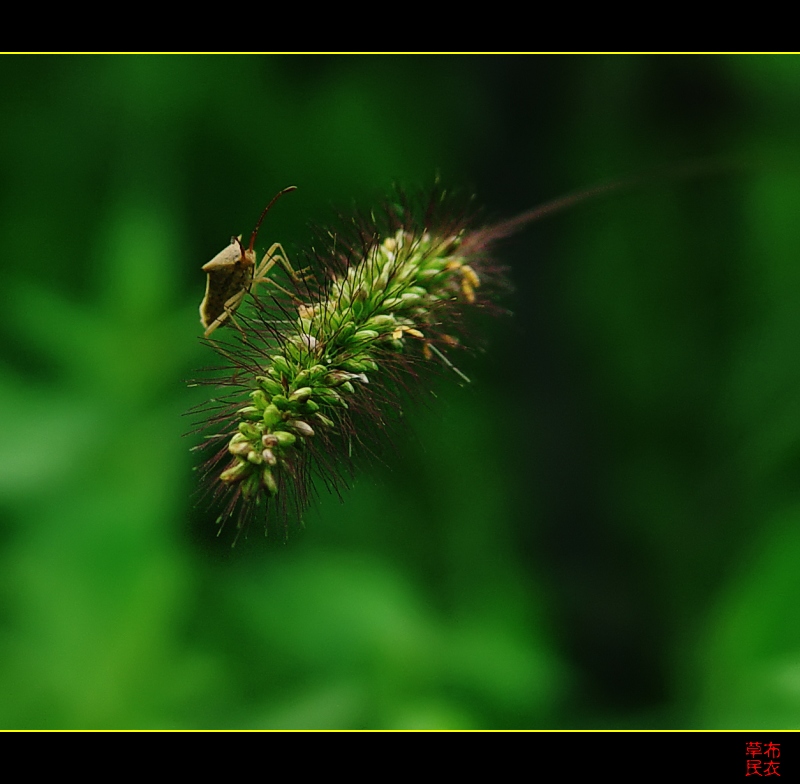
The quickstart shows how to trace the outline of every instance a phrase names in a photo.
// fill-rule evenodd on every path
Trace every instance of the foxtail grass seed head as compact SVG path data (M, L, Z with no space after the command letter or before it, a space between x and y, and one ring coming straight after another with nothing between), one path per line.
M493 241L511 232L508 222L494 229L474 228L469 205L439 189L424 199L410 199L400 192L378 212L340 218L338 227L320 232L318 243L307 253L306 268L296 274L282 248L281 281L273 286L247 290L249 306L240 308L234 320L221 320L219 326L236 327L218 331L207 341L227 363L226 373L202 382L227 392L200 407L205 442L198 447L211 454L201 468L204 485L223 506L220 524L233 517L240 532L258 513L266 522L271 507L286 532L290 523L299 521L317 480L338 493L352 475L351 455L366 450L388 429L387 411L398 411L402 394L418 385L424 367L443 363L465 379L443 352L469 342L464 326L471 310L501 311L494 301L507 286L502 269L491 256Z

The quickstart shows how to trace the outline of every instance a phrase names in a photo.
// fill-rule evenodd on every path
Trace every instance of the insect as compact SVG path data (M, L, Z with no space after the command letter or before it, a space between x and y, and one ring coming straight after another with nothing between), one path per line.
M253 231L247 249L242 245L241 236L233 237L230 244L202 267L207 274L206 292L199 309L201 323L205 330L204 337L208 338L216 329L234 319L234 314L246 296L257 283L269 282L281 289L276 282L267 277L267 273L278 262L295 281L300 278L293 269L280 243L275 243L268 249L260 263L256 266L255 242L262 222L270 209L283 194L295 190L297 186L289 186L274 196L262 213Z

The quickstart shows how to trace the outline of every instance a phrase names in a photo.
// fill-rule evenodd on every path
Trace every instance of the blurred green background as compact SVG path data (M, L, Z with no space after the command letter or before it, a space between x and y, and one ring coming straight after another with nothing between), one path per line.
M784 728L800 726L800 500L800 60L794 57L432 56L16 56L0 58L0 289L0 728ZM640 188L584 204L541 222L502 244L516 289L506 302L514 317L478 324L486 352L457 358L474 383L465 389L442 373L405 412L409 427L381 464L364 467L342 501L324 491L285 543L255 527L231 549L231 530L216 537L215 512L195 503L187 410L204 395L183 382L215 357L200 342L197 308L206 284L199 268L238 232L248 233L269 197L291 183L300 189L280 202L265 223L259 245L280 240L294 258L310 239L309 223L328 220L331 205L370 207L397 182L413 188L441 180L476 192L488 220L504 218L575 189L642 171L671 171L696 158L716 161L705 178L652 177Z

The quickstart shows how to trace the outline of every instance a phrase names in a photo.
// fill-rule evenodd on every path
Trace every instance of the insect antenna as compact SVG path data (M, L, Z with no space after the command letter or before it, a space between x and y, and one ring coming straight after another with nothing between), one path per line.
M277 193L272 199L263 211L251 235L248 250L253 251L258 232L263 221L268 212L278 199L284 194L297 189L297 186L288 186L288 187Z

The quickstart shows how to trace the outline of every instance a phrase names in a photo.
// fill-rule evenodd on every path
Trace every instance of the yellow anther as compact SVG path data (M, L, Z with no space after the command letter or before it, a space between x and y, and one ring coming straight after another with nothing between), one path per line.
M476 288L480 286L480 279L473 269L467 265L462 265L462 273L465 279L470 283L473 288Z
M303 304L298 305L298 314L300 318L305 319L313 319L315 312L315 307Z
M416 328L405 325L396 328L392 334L392 339L397 340L401 338L404 332L413 337L421 339L424 338L423 333Z
M461 284L461 288L462 292L468 303L473 304L475 301L475 297L474 290L471 284L464 278Z

